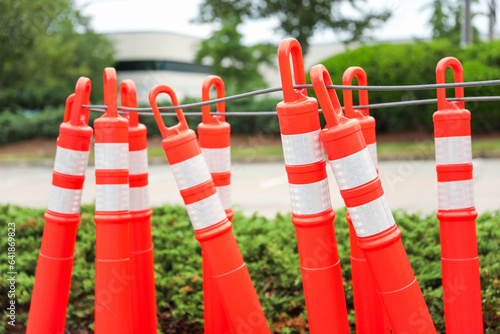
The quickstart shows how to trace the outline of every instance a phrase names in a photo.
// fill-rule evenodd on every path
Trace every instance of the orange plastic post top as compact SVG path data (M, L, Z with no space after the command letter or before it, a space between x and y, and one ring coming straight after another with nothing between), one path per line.
M344 114L343 114L341 105L335 90L326 88L326 85L334 85L326 68L322 65L318 65L311 68L310 73L312 83L319 101L322 101L321 105L326 122L327 120L326 128L332 128L348 121Z
M346 117L351 118L360 118L360 114L365 116L369 116L369 112L368 108L353 110L353 95L352 90L345 89L343 90L344 100L344 113ZM350 67L344 72L342 80L343 85L350 86L354 78L357 78L359 86L367 86L367 76L365 71L361 67L353 66L355 67ZM367 90L359 90L359 105L368 105L369 103Z
M307 98L307 89L294 89L292 74L290 64L290 56L292 59L293 72L296 86L306 84L302 52L301 46L297 40L290 38L282 41L278 49L278 58L282 85L284 98L284 102L295 102Z
M436 68L436 84L445 84L445 73L447 68L449 67L453 70L455 83L459 83L463 82L463 68L460 62L456 58L452 57L446 57L441 60L438 64ZM438 110L457 109L465 109L465 105L464 101L455 101L451 102L446 99L446 88L437 88ZM455 87L455 98L464 98L464 87Z
M189 128L182 109L177 108L175 110L179 123L171 127L166 127L163 120L159 109L156 102L156 98L159 94L164 93L169 95L174 106L180 105L175 93L170 86L164 85L156 85L151 91L149 95L150 99L150 103L152 102L151 98L154 97L154 102L152 106L154 114L155 119L159 127L162 137L166 139L182 132L189 130Z
M125 107L132 108L138 108L137 97L137 92L135 84L133 80L128 79L122 81L120 85L120 91L121 105ZM137 127L139 124L138 111L128 110L129 127Z
M216 95L217 99L225 98L225 88L223 80L219 77L214 75L210 75L203 81L202 88L202 101L204 102L210 100L210 88L215 85L216 91ZM225 115L217 115L213 116L210 112L210 105L202 105L202 122L205 124L209 124L225 122ZM216 104L216 108L217 113L225 113L225 102L219 102Z

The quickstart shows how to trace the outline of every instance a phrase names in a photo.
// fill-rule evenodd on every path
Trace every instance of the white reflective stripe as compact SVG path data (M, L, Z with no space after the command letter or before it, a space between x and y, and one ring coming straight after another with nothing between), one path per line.
M221 221L226 218L226 214L223 208L219 198L217 194L214 194L206 198L197 202L186 205L186 208L194 229L196 230L205 228L213 225Z
M202 154L201 154L176 164L171 165L171 168L179 188L181 190L187 189L207 181L211 178L206 162Z
M128 143L95 143L95 169L129 169L129 160Z
M129 174L132 175L144 174L148 172L148 154L147 149L143 149L145 150L134 151L130 151L129 154Z
M47 209L54 212L66 214L72 214L79 213L80 209L82 190L80 189L70 189L62 188L52 185L50 191L48 204Z
M435 138L435 143L436 165L463 164L472 163L471 136L457 136L455 137L441 137Z
M308 184L289 184L289 190L292 208L293 213L301 215L308 215L323 212L331 208L331 203L328 179L326 179L316 182Z
M85 175L86 168L88 163L89 151L79 151L67 149L57 146L54 167L54 171L57 172L68 175L79 175L77 176Z
M129 210L129 184L115 184L105 185L97 184L96 187L96 211L120 211Z
M223 206L224 210L227 210L232 208L231 201L231 188L229 185L225 186L216 187L217 192Z
M231 162L230 147L225 148L201 148L202 153L207 163L210 173L217 173L230 171L231 167Z
M393 216L386 199L385 195L382 196L368 203L356 207L346 208L349 214L354 228L358 237L364 237L374 235L386 230L395 224Z
M370 156L374 165L375 168L379 167L378 166L378 159L377 150L377 146L376 141L375 143L369 144L367 144L367 148L370 154Z
M319 137L320 130L318 130L306 133L293 135L281 135L285 165L302 165L309 164L324 160L324 156L323 149Z
M339 189L342 190L351 189L365 184L373 180L377 177L377 173L367 148L364 149L346 157L330 161L330 164L337 182Z
M438 182L438 208L441 210L449 210L469 208L474 206L473 180L464 180L462 181Z
M130 211L140 211L145 210L150 208L149 199L149 190L148 186L144 186L142 187L133 187L129 188L130 196Z

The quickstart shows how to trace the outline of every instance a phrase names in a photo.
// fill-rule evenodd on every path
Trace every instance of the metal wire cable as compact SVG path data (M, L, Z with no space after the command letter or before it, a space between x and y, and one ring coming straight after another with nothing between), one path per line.
M368 86L326 85L327 89L348 90L388 91L427 90L441 88L474 87L500 85L500 80L486 80L482 81L477 81L456 83L434 84L412 85L388 86ZM214 99L209 101L199 102L174 106L159 107L159 111L169 111L177 109L186 109L246 98L249 97L281 91L283 87L274 87L230 96L218 99ZM354 109L371 108L371 109L378 108L435 103L437 99L429 99L427 100L416 100L373 104L366 106L355 106ZM152 109L147 107L141 108L134 108L119 106L118 111L137 111L140 116L148 116L152 115ZM90 111L103 112L107 106L103 105L84 105L83 108L90 108ZM312 89L313 87L310 83L303 85L294 85L294 89ZM244 114L240 113L226 113L227 116L250 116L250 114ZM197 116L202 113L185 113L186 116ZM496 97L492 96L483 101L491 101L496 100ZM481 101L479 100L463 100L466 101ZM163 116L169 116L171 115L162 113ZM273 113L271 112L257 112L260 113Z
M400 106L406 106L437 103L437 99L422 99L420 100L413 100L394 102L379 103L366 105L353 106L353 109L363 109L367 108L371 109L388 108ZM211 112L212 115L237 116L272 116L277 115L277 111L251 111L249 112L224 112L226 113ZM462 101L467 102L480 101L478 102L487 101L500 101L500 96L483 96L481 97L448 98L449 101ZM89 111L104 113L106 106L82 106L85 107L91 107ZM202 112L184 112L184 116L202 116ZM153 116L153 112L139 111L138 116ZM175 113L160 112L160 114L165 117L176 117ZM128 111L122 110L124 111L119 110L118 113L123 114L128 114ZM318 112L323 112L320 108ZM137 110L132 108L131 108L126 109ZM137 108L141 110L146 108ZM100 108L93 108L98 107Z
M390 91L426 90L441 88L474 87L496 85L500 85L500 80L487 80L483 81L477 81L456 83L436 84L411 85L389 86L359 86L329 85L325 86L329 89L347 90ZM175 106L159 107L159 111L171 111L179 108L186 109L198 107L245 98L275 92L281 91L283 87L275 87L235 95L213 100L180 105L181 106ZM152 112L152 109L147 107L143 108L132 108L119 106L118 110L145 112ZM303 85L295 85L294 89L311 89L314 87L310 84ZM104 107L102 106L83 106L86 107Z

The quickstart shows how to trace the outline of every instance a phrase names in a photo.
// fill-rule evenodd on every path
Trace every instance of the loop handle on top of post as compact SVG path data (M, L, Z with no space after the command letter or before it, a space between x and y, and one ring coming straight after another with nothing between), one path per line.
M113 67L108 67L104 69L103 77L104 89L104 103L107 107L103 115L110 117L118 117L118 102L117 95L118 97L117 88L117 80L116 71Z
M202 86L202 102L210 101L210 88L214 85L216 89L216 98L220 99L225 97L225 88L223 80L218 76L214 75L210 75L204 79ZM210 105L202 105L202 122L205 124L217 124L225 121L225 115L216 115L214 116L210 114ZM225 113L225 102L218 102L216 105L216 109L218 113Z
M296 86L306 84L306 82L303 61L302 50L299 42L296 39L290 38L282 41L279 46L278 51L278 56L284 99L284 103L298 101L307 97L307 89L293 89L294 84L292 77L290 62L290 54L292 57L293 72Z
M149 95L149 102L152 108L154 115L156 121L159 127L163 139L170 137L185 131L189 130L188 124L185 118L183 111L179 108L175 109L179 123L171 127L166 127L162 118L158 105L156 101L158 95L164 93L168 94L172 101L173 106L178 106L180 105L175 93L171 87L163 84L155 86L150 92Z
M127 79L122 81L120 85L120 89L121 105L126 106L130 108L138 108L136 86L133 80ZM129 110L128 113L129 125L132 127L137 127L139 123L138 120L138 112Z
M89 78L85 77L80 77L77 82L75 89L75 93L70 95L67 100L66 103L64 122L70 121L71 126L88 126L89 113L91 111L87 108L83 108L83 105L90 105L91 82Z
M436 84L445 84L445 72L448 67L452 68L454 75L454 83L463 83L463 68L459 60L453 57L446 57L439 61L436 68ZM455 101L451 102L446 99L446 88L438 88L437 91L438 106L438 110L465 109L465 105L464 101ZM455 98L464 98L464 87L455 87Z
M356 118L360 119L364 116L369 116L369 112L368 108L353 110L353 95L352 90L343 89L344 109L344 113L346 117L351 118ZM348 86L352 85L353 78L357 78L359 86L367 86L367 76L365 71L361 67L355 66L350 67L344 72L342 80L342 84ZM359 90L359 105L368 105L369 103L367 90Z
M321 65L316 65L311 68L310 73L312 84L323 111L323 113L327 122L327 128L334 127L344 122L345 118L342 111L342 108L335 90L326 88L326 85L333 85L331 78L325 66L320 64Z
M72 113L71 112L75 97L75 93L71 93L66 100L65 105L65 109L63 123L70 121Z

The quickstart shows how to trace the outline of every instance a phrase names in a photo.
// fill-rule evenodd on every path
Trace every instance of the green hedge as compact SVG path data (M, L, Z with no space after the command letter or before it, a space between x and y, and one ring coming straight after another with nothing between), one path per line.
M476 44L464 49L447 41L442 40L429 43L419 42L408 44L382 44L361 47L332 57L321 62L330 72L334 84L341 84L344 71L350 66L361 66L367 74L368 85L398 85L427 84L436 82L435 69L438 62L444 57L451 56L458 58L462 63L464 70L464 81L494 80L500 78L500 41ZM434 104L380 109L374 109L370 112L376 119L378 132L427 131L433 131L432 114L438 107ZM468 102L465 107L472 112L472 119L471 124L473 132L494 132L500 130L500 109L497 102ZM369 103L377 103L436 98L436 90L427 90L423 91L413 91L369 92ZM500 95L500 86L488 86L465 88L465 97ZM453 82L452 70L447 70L447 82ZM447 96L454 97L454 90L447 90ZM339 96L342 102L342 92L337 92ZM355 101L357 105L357 93L355 93Z
M246 217L237 212L234 221L234 232L258 293L268 320L276 333L303 333L306 316L300 273L298 253L293 225L289 216L278 216L271 220L256 216ZM200 246L195 240L189 219L184 208L167 206L154 209L154 215L152 219L159 322L162 333L183 332L202 333L203 312ZM403 232L402 239L436 325L439 332L443 333L444 329L440 264L439 225L434 215L423 217L396 211L396 222ZM18 329L23 331L26 321L44 223L42 210L5 205L0 207L0 224L6 230L0 236L0 247L7 250L7 222L16 222L16 259L18 312L17 317ZM83 206L81 216L82 221L78 234L67 322L68 332L91 333L93 321L94 282L93 284L95 230L93 220L94 206ZM498 319L500 311L500 264L498 259L500 234L500 212L482 214L477 220L477 232L481 270L481 281L485 332L491 334L500 332L500 323ZM354 316L350 275L348 231L344 210L339 210L336 219L336 231L352 333L354 333ZM7 306L7 280L0 280L2 295L0 302L3 311ZM4 314L0 322L0 334L8 331ZM9 272L5 257L0 263L0 272Z
M464 49L445 41L435 41L430 43L416 42L409 44L381 44L354 49L327 59L322 62L330 72L334 83L340 84L343 72L350 66L361 66L366 70L369 85L395 85L426 84L435 82L435 67L439 60L447 56L454 56L463 63L465 81L500 79L500 41L476 44ZM41 112L37 112L28 118L23 111L15 113L8 111L0 112L0 144L35 138L56 137L63 116L63 108L48 107ZM371 114L377 119L377 132L427 131L431 132L433 128L432 113L437 109L435 104L371 110ZM497 102L470 102L465 105L472 113L472 129L475 133L500 131L500 109ZM260 116L258 117L228 117L233 133L242 134L279 134L279 126L277 116ZM416 91L370 92L369 97L370 103L436 98L435 90ZM273 111L280 99L266 97L264 98L249 98L225 103L228 111ZM465 96L477 96L500 95L500 86L465 88ZM158 127L152 117L143 117L140 121L146 124L151 135L159 134ZM195 129L201 117L189 117L188 121L191 127ZM167 125L176 122L176 118L167 118ZM452 82L451 71L447 71L447 81ZM196 102L196 100L187 98L182 103ZM188 112L201 110L198 108L184 110ZM100 115L92 112L92 120ZM450 89L447 96L453 96L454 92ZM342 101L342 93L338 92L339 97ZM310 96L315 94L310 90Z
M38 138L55 138L58 136L59 128L64 116L64 107L48 107L40 111L19 111L15 112L9 111L0 112L0 145L26 140ZM232 129L232 133L243 134L252 134L259 133L268 134L272 133L276 134L279 133L279 126L277 116L259 116L257 117L228 117L227 120L231 125ZM279 99L264 98L266 99L248 99L228 102L226 107L227 111L274 111ZM140 117L140 122L146 125L148 129L148 136L160 135L159 129L154 118L155 117ZM189 116L187 120L191 128L196 129L198 124L201 122L201 117L195 117ZM165 117L165 123L168 127L177 123L177 117ZM89 123L93 127L93 121L102 115L97 112L91 112ZM184 109L185 112L201 112L201 108ZM200 102L191 98L181 102L184 103Z

